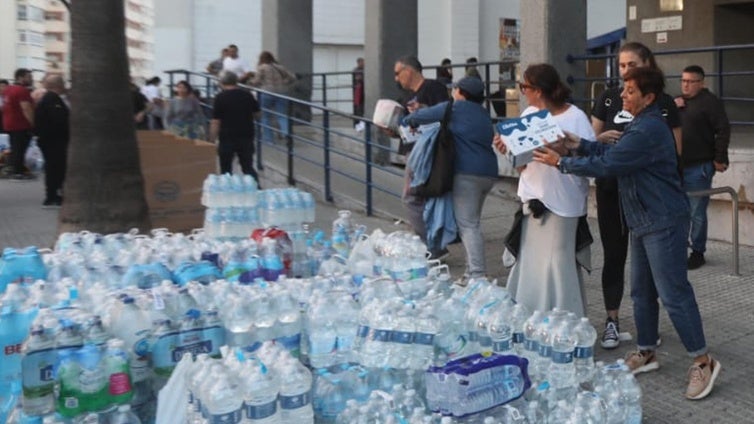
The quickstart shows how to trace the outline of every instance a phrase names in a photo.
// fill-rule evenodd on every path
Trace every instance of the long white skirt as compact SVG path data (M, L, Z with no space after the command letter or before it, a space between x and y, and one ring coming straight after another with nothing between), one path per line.
M507 288L512 297L531 311L537 310L548 311L554 307L575 313L579 318L586 315L586 301L582 273L578 266L575 249L576 241L576 234L579 218L565 218L548 211L537 220L529 214L524 215L522 223L521 245L517 259L509 275Z

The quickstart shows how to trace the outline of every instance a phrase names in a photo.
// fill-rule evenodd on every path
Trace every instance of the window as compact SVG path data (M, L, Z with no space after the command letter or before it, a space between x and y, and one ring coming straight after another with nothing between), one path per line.
M25 5L18 5L17 14L17 19L20 21L26 21L27 19L27 6Z

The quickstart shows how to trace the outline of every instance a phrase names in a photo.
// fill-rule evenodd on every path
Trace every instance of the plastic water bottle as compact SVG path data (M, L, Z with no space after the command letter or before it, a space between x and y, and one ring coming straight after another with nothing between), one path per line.
M594 371L594 346L597 336L595 329L589 322L588 318L583 317L574 329L574 336L576 340L576 346L574 352L574 364L576 371L576 376L577 382L582 383L591 381Z
M569 318L565 318L554 325L556 326L550 329L550 338L552 342L552 352L548 375L551 386L557 390L575 390L576 384L576 372L573 361L573 356L576 343L576 339L573 330L573 326L574 322Z
M416 320L416 324L414 338L414 345L412 353L409 359L409 368L423 370L433 363L434 357L434 344L435 338L440 331L440 329L437 317L433 315L428 311L420 311Z
M110 419L110 424L141 424L141 420L139 419L137 415L132 412L130 405L120 405L117 410Z
M225 330L222 321L219 316L218 310L212 307L206 311L204 320L203 339L208 345L209 355L214 358L221 358L221 353L220 348L225 345ZM173 358L175 361L179 360L179 358Z
M107 343L107 347L104 354L104 364L105 372L108 382L108 386L107 393L110 404L123 405L130 403L133 397L133 389L128 354L124 348L124 342L119 339L110 339Z
M79 388L81 394L80 401L81 408L85 411L94 412L102 410L108 406L107 385L107 380L100 350L95 345L87 344L77 352L77 358L80 365Z
M302 365L299 361L290 360L283 368L279 374L281 383L279 400L281 409L281 422L286 423L293 423L310 424L314 422L314 416L311 401L312 377L310 371Z
M357 361L354 346L358 330L359 309L358 305L351 295L345 293L338 297L336 305L338 312L335 320L336 342L336 363L343 364Z
M67 349L58 352L59 358L59 364L57 372L57 379L59 386L59 392L57 395L56 411L65 418L72 418L84 411L81 401L81 395L79 377L81 373L81 369L78 362L75 357L73 350Z
M336 359L337 343L337 339L338 335L335 326L335 320L331 313L328 305L317 303L310 306L307 322L307 331L309 352L308 352L310 364L313 368L321 368L330 366L334 364Z
M343 235L345 243L350 247L350 239L354 229L351 215L352 215L351 211L347 210L339 210L338 213L338 217L333 221L332 230L332 234L333 238L337 235ZM345 256L348 257L347 253Z
M160 319L153 322L151 346L152 364L155 376L155 385L158 390L165 385L176 365L176 361L173 355L173 351L178 344L177 336L170 320L166 319Z
M151 375L149 367L149 339L151 335L151 322L147 314L136 306L132 297L126 297L122 299L122 307L118 318L110 323L110 330L113 335L124 341L130 355L130 367L133 382L135 383L147 380Z
M524 348L521 355L529 361L529 375L535 380L540 380L534 375L536 359L537 361L539 345L536 333L537 333L537 329L544 317L543 311L535 310L531 316L524 322Z
M55 341L46 335L43 327L39 326L32 329L30 336L23 347L23 357L22 362L23 410L25 414L33 416L42 416L53 412L55 408L53 366L57 359L57 354L53 349Z
M523 356L525 336L524 335L524 324L531 315L528 309L522 304L518 303L513 306L510 317L512 335L513 349L516 355Z
M503 355L513 354L513 334L511 314L511 309L507 304L503 304L491 315L487 324L487 332L491 342L491 350L495 353Z
M279 390L277 382L268 371L267 367L260 361L248 361L243 363L243 370L240 376L242 394L244 403L244 423L263 424L275 424L280 423L280 413L277 407L277 403Z
M625 424L640 424L642 421L642 413L643 415L641 400L642 394L641 389L635 377L629 373L625 373L619 377L618 385L623 406L625 410Z
M221 363L216 363L212 365L209 377L202 389L201 393L202 397L202 405L206 412L207 422L211 423L234 424L240 424L243 418L243 401L236 378L226 371L225 367Z

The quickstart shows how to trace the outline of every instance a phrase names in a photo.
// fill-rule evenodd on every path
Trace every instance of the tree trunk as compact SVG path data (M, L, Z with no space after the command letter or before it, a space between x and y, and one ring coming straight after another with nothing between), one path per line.
M129 88L129 68L126 47L124 5L123 0L76 0L71 3L72 61L71 70L72 88L70 93L71 109L70 121L71 137L68 155L68 168L64 189L64 202L59 217L58 233L86 230L105 234L126 231L135 227L145 231L151 227L144 192L135 128L132 97Z

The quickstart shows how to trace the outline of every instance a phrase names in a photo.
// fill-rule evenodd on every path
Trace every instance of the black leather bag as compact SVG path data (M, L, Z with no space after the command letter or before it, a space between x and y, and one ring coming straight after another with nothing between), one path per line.
M456 151L453 136L448 127L452 109L453 102L449 101L444 114L434 147L432 154L432 165L428 179L425 183L412 189L412 194L425 198L442 196L453 190L453 178L455 170L454 162Z

